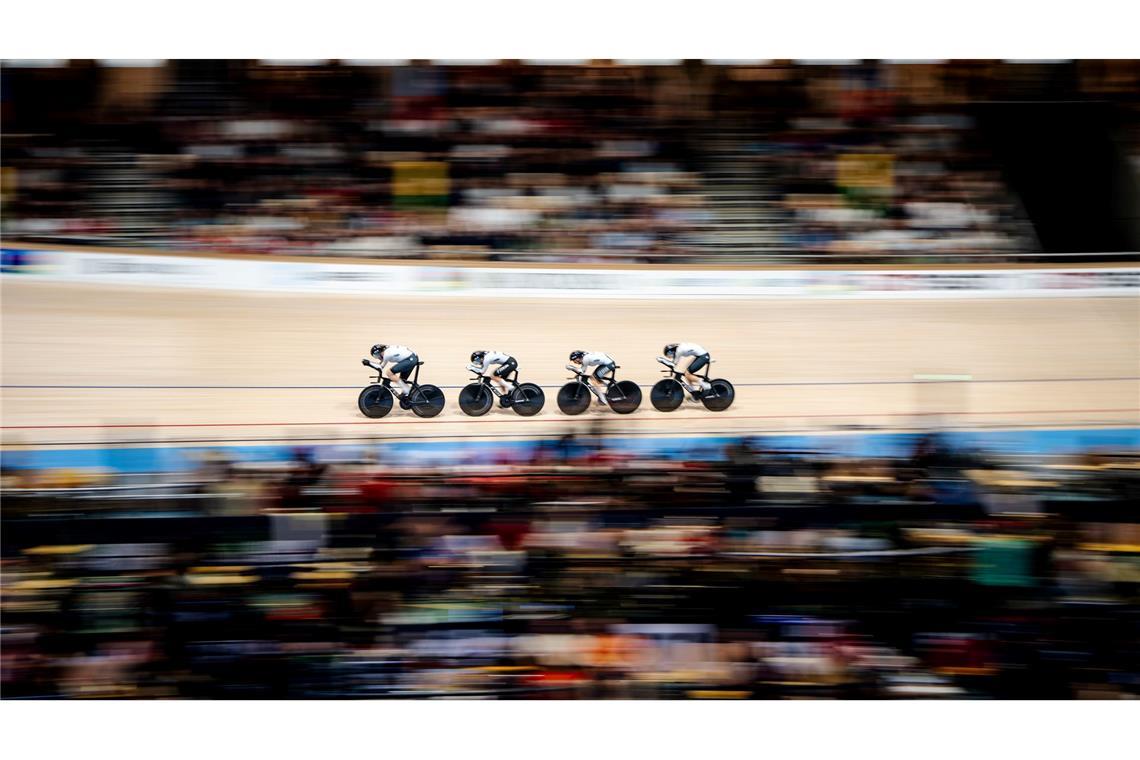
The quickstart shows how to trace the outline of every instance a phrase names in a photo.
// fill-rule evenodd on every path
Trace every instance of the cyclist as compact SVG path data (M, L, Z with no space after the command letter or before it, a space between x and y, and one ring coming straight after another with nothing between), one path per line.
M664 357L674 363L674 368L683 373L686 389L691 393L707 391L711 390L711 384L698 377L695 373L708 365L710 361L710 354L701 346L694 343L672 343L665 346L663 350Z
M406 346L398 345L375 344L371 350L371 356L380 364L374 364L366 359L361 361L363 365L373 367L399 389L399 398L406 398L411 386L406 382L419 361L417 354Z
M513 357L500 351L490 350L476 350L471 355L468 369L489 378L498 388L500 392L500 406L507 407L510 403L510 394L515 390L515 384L506 377L518 368L517 360Z
M570 353L569 360L580 367L582 374L588 374L588 381L594 389L598 391L597 396L599 403L604 406L608 406L605 392L607 388L606 380L614 371L617 363L607 354L600 352L589 352L582 350L575 350Z

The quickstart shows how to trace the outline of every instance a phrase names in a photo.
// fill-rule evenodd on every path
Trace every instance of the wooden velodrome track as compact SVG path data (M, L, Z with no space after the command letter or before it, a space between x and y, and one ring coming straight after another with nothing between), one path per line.
M563 432L580 419L608 419L612 432L666 436L828 430L857 426L910 430L930 424L960 428L1137 426L1140 415L1140 302L1131 298L881 300L627 301L424 298L270 295L45 283L2 280L2 443L7 446L80 445L120 442L281 442L287 439L526 437ZM424 421L398 409L383 420L367 420L356 410L357 391L368 383L368 370L359 364L371 345L379 341L408 344L426 361L421 380L444 386L448 404L439 417ZM691 407L666 415L652 409L647 387L661 376L654 360L664 342L693 339L709 348L717 360L713 373L737 384L737 403L720 415ZM545 411L527 420L500 408L477 420L462 415L455 402L468 356L477 347L500 348L519 357L521 378L548 386ZM618 375L646 385L642 408L627 418L595 410L573 420L560 415L553 400L558 386L566 380L566 355L573 347L608 351L623 365ZM915 374L971 375L971 382L917 383Z

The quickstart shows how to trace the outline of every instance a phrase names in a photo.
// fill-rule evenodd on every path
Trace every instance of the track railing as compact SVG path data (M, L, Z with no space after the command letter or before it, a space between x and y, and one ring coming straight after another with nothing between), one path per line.
M427 249L392 250L363 248L346 251L329 250L319 245L299 249L286 247L251 248L202 245L190 245L156 231L129 235L76 235L60 234L24 235L4 241L6 246L17 246L21 244L82 246L137 249L138 253L155 252L181 254L281 255L330 260L347 259L399 260L411 263L456 264L486 262L528 264L559 263L643 263L659 265L825 265L947 264L1110 263L1133 262L1140 260L1139 252L1055 253L1020 251L909 252L825 253L806 252L793 248L770 248L751 254L719 254L703 252L653 253L590 251L477 251L468 256L445 259Z

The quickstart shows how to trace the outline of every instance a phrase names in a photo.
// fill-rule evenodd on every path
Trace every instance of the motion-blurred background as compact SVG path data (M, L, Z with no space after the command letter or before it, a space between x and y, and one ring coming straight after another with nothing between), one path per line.
M5 61L3 66L4 406L2 541L3 698L1134 698L1140 695L1139 423L1136 415L1137 287L1140 63L1084 61ZM196 447L192 466L167 469L138 426L130 383L116 407L97 395L105 439L27 441L37 415L68 415L81 381L112 366L142 388L171 387L170 413L194 411L182 384L247 360L226 343L250 339L242 319L270 302L259 293L221 302L180 290L177 320L160 303L170 254L245 259L520 265L644 265L614 274L632 285L670 268L792 265L805 279L831 270L839 286L881 266L914 279L940 273L968 292L972 276L1067 269L1061 289L1134 288L1097 301L1065 300L1090 350L1076 354L1071 336L1049 365L1017 366L1018 346L1046 355L1062 341L1015 323L1016 309L957 311L974 334L1019 335L1004 376L1024 398L1065 382L1116 383L1113 403L1096 404L1094 390L1055 391L1051 399L1114 418L1058 432L1027 411L1000 448L950 429L877 431L849 429L836 445L717 429L716 417L682 417L666 435L684 443L654 448L632 444L599 415L511 448L445 449L425 460L380 440L345 449L280 438L267 445ZM109 251L157 261L145 297L101 283L40 283L39 257ZM915 395L918 417L948 411L973 429L959 376L910 387L898 382ZM925 351L938 324L913 325L901 310L892 355ZM478 327L477 312L454 311L455 351L509 332ZM417 320L376 293L376 329L409 335ZM750 327L711 348L731 361L761 353ZM104 342L75 345L64 331L88 318ZM300 415L307 400L275 385L273 402ZM821 394L850 374L853 361L816 378ZM105 467L77 466L94 445L110 442ZM321 307L298 297L294 308L319 329ZM810 308L788 300L788 320L812 324ZM735 377L745 398L771 376ZM310 345L273 360L304 365ZM128 275L134 258L101 260ZM218 414L249 410L227 399Z
M1136 114L1140 66L1129 60L1048 62L670 61L495 62L301 61L127 61L7 61L3 76L5 236L11 238L191 249L385 257L465 257L496 261L779 262L1003 260L1015 255L1135 251L1140 243L1136 174L1140 143Z

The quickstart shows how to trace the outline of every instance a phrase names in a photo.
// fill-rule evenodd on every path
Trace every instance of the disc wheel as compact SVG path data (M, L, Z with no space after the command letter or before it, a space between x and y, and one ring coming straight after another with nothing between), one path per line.
M513 410L521 416L528 417L538 414L543 408L545 401L545 395L541 387L533 383L521 383L511 396Z
M733 403L735 394L734 388L730 382L724 379L716 379L710 381L711 389L702 394L700 399L703 404L708 410L717 412L725 410Z
M358 407L365 416L371 418L382 418L390 412L393 406L393 398L391 393L384 385L374 384L363 389L358 398Z
M607 391L607 399L611 408L615 412L619 414L630 414L638 408L642 400L642 393L640 387L632 381L624 380L611 385Z
M590 391L580 382L571 382L563 386L558 393L557 400L558 407L566 415L579 415L588 409L591 399Z
M684 401L684 392L679 382L671 378L664 378L656 383L651 390L651 403L658 411L669 412L676 410Z
M410 403L413 413L422 418L430 418L438 415L445 405L445 399L442 390L433 385L422 385L411 392Z
M486 386L480 383L473 383L464 387L459 393L458 402L462 411L469 416L477 417L486 414L493 407L493 394Z

